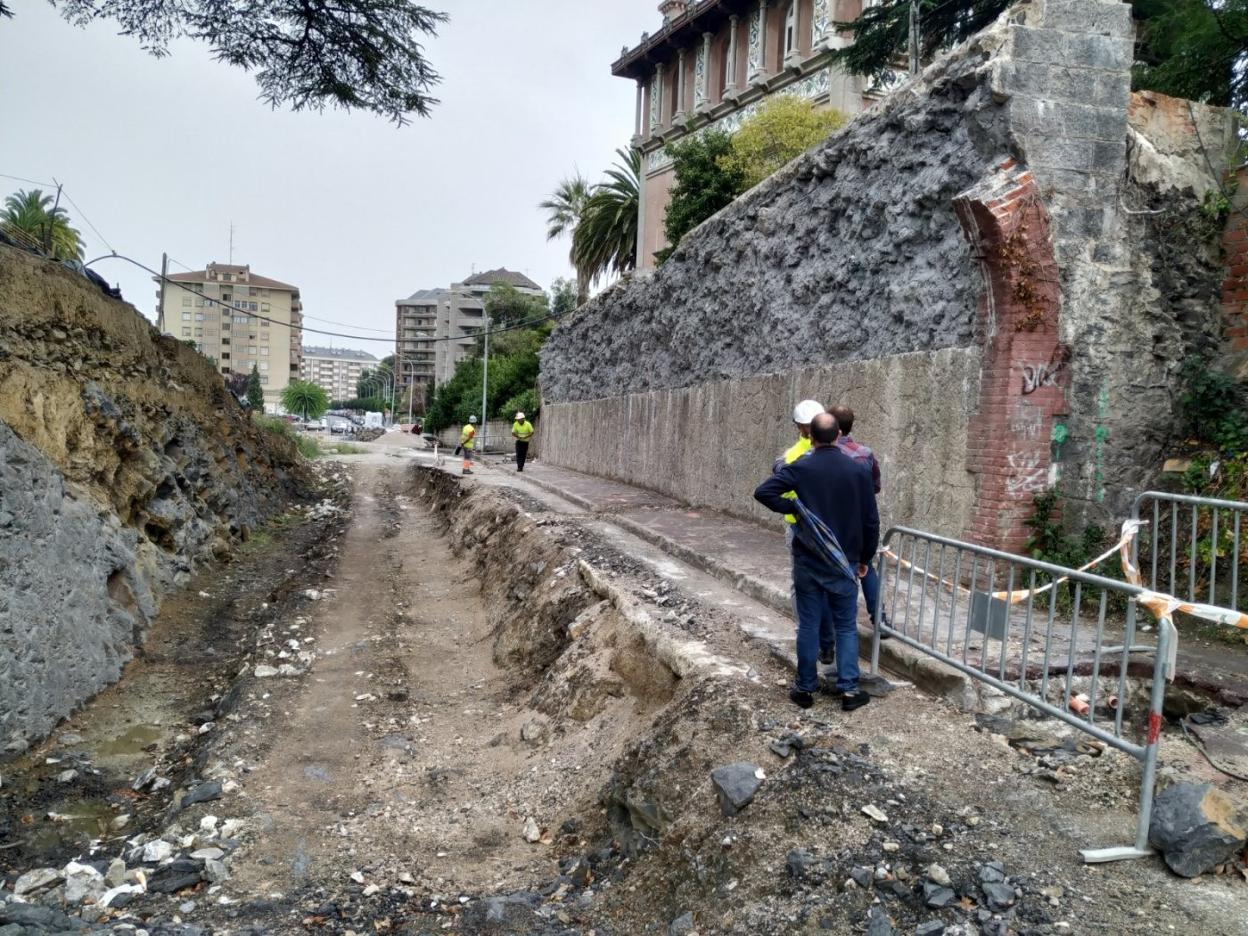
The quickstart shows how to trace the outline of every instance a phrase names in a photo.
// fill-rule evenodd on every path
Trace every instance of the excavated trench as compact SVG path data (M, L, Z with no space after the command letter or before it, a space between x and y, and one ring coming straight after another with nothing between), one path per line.
M79 914L99 926L220 932L444 933L606 936L665 931L745 934L907 932L940 923L951 933L1139 932L1142 925L1218 934L1236 932L1248 900L1227 876L1194 891L1150 860L1092 873L1078 861L1078 847L1118 841L1131 830L1139 768L1126 757L1058 751L1049 778L1028 775L1036 759L914 690L899 689L849 717L825 700L803 714L785 699L788 668L739 626L751 606L719 597L692 572L654 562L589 519L514 489L467 484L450 474L379 456L354 462L349 514L290 546L323 559L303 565L281 546L244 584L253 601L237 607L218 671L229 678L150 690L177 710L150 741L141 719L97 735L140 754L99 789L109 820L124 808L132 817L125 831L97 831L42 852L0 853L10 889L15 872L74 856L105 866L117 855L157 884L122 908L63 907L64 886L36 894L34 902ZM725 807L711 776L731 764L752 792ZM131 775L151 762L172 782L165 790L130 790ZM209 780L224 787L215 798L177 810L175 799ZM949 899L931 903L932 865L948 878ZM157 835L173 852L164 865L144 860ZM57 794L56 765L42 765L38 789ZM61 734L38 753L54 756L66 746ZM201 736L196 722L213 715L216 727ZM108 706L81 715L105 724ZM51 807L29 799L31 814Z

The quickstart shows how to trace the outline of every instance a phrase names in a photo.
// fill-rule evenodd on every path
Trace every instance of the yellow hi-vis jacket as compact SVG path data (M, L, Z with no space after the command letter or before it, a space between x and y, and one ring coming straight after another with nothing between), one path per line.
M464 449L473 449L476 432L476 428L471 424L466 424L461 431L461 444Z
M527 419L522 422L518 421L514 422L511 428L513 435L519 441L529 441L535 430L531 423Z
M812 450L812 441L806 437L802 437L784 453L783 460L785 464L790 464ZM796 517L792 514L786 514L783 519L790 524L796 524ZM796 492L790 491L782 495L786 499L797 500Z

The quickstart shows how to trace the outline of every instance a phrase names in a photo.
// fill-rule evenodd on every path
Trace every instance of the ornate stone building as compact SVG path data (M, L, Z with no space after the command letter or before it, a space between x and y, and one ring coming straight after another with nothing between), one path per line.
M864 79L846 74L828 63L832 50L846 46L851 38L835 29L834 23L852 21L876 0L665 0L659 6L665 22L656 34L643 34L637 47L624 49L612 68L613 75L634 79L637 89L633 143L643 151L637 266L642 269L654 266L653 253L667 245L662 226L673 175L665 144L712 126L732 132L771 94L796 95L853 115L864 109L873 98Z

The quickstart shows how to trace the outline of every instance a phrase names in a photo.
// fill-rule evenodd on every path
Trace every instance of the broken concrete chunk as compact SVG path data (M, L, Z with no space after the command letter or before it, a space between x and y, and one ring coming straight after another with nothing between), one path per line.
M668 929L668 936L692 936L696 931L696 926L692 911L687 911L670 922Z
M71 862L64 868L65 882L65 900L68 905L74 906L88 900L94 902L102 896L106 889L104 875L93 867L75 862Z
M18 877L13 886L13 893L18 896L29 895L60 883L65 879L60 870L55 868L40 868L28 872Z
M208 781L197 786L182 797L181 808L185 809L194 804L218 799L222 795L223 787L219 781Z
M946 887L951 887L952 883L947 871L943 866L933 863L926 869L926 875L929 880L939 886Z
M949 887L942 886L926 881L923 886L923 892L924 900L927 906L936 909L944 908L952 904L956 898L954 891Z
M143 846L142 855L142 861L145 863L159 863L171 857L173 853L173 846L169 843L163 840L158 839L147 843Z
M876 823L884 824L888 822L888 818L886 814L873 804L869 804L862 807L862 812Z
M536 743L541 741L546 737L547 729L546 723L539 719L532 719L523 723L520 734L523 741L531 743Z
M541 831L535 819L531 816L526 818L522 830L522 835L525 840L530 843L536 843L540 841L541 837Z
M261 664L257 664L254 668L254 675L259 678L268 678L278 676L278 669L269 665Z
M991 908L998 911L1004 910L1013 905L1016 899L1016 895L1013 887L1007 884L994 882L980 884Z
M888 915L881 906L873 906L869 912L868 919L867 936L895 936L896 931Z
M1149 828L1149 842L1161 850L1168 866L1175 872L1185 877L1195 877L1228 860L1243 848L1248 838L1248 807L1209 784L1194 784L1185 782L1173 785L1156 796Z
M765 777L764 771L755 765L744 762L738 762L715 769L711 774L711 779L719 800L721 811L724 816L733 816L751 802Z

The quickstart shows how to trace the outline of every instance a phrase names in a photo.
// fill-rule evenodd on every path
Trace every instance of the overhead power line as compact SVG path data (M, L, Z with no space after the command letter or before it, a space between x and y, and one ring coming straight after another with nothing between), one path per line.
M182 283L165 276L148 266L129 257L114 252L93 259L84 265L89 266L101 260L116 259L125 261L151 274L159 280L182 289L213 305L218 306L231 312L244 311L213 298L202 294ZM253 318L281 327L298 328L302 331L320 335L366 341L380 341L387 340L369 336L323 330L301 325L297 326L248 311L246 314ZM528 327L532 325L561 318L560 314L550 313L543 316L536 317L509 325L488 329L490 334L495 334ZM428 343L469 339L484 335L487 330L483 328L474 333L436 338L418 338L413 340Z

